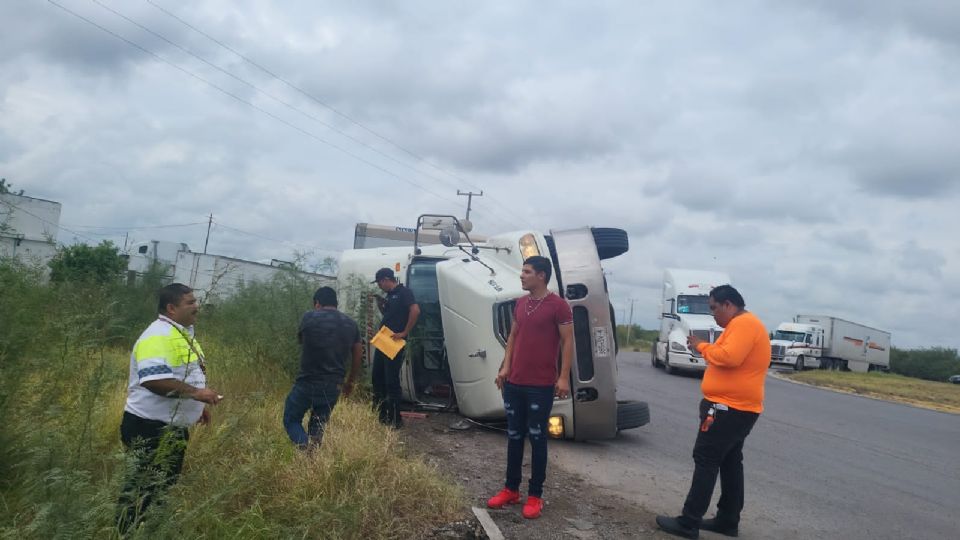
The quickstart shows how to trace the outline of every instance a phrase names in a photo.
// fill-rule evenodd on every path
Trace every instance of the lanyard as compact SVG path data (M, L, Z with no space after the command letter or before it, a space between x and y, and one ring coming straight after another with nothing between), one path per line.
M181 336L187 343L190 350L198 356L198 363L202 373L206 376L206 366L204 357L197 349L194 344L195 339L191 337L183 330L168 320L164 319L160 319L167 323L179 332ZM189 363L190 358L190 354L188 350L187 363Z

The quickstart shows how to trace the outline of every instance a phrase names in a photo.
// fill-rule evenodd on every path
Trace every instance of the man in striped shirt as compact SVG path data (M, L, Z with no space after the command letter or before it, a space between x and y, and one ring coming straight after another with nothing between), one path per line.
M710 309L717 323L724 331L715 343L711 344L693 336L688 336L688 347L701 353L707 364L701 386L704 397L700 404L699 429L693 452L695 467L693 478L681 515L677 517L657 516L656 521L660 528L671 534L687 538L698 538L700 528L729 536L738 536L740 514L744 504L743 444L763 409L764 385L771 357L771 347L767 330L759 319L745 309L745 303L740 293L730 285L721 285L711 290L708 301ZM702 520L711 500L718 474L722 483L716 518Z

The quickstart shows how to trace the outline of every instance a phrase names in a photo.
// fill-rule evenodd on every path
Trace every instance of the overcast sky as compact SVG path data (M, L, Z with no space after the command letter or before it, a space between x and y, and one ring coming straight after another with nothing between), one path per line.
M215 215L209 251L251 259L289 258L295 249L320 258L350 247L355 222L412 226L420 212L464 213L466 200L456 190L485 191L474 203L475 230L490 234L519 228L558 229L587 225L621 227L630 232L631 252L607 264L615 306L623 320L633 299L634 321L655 328L664 267L727 270L753 310L771 327L799 313L831 314L891 331L895 345L960 347L960 2L836 0L765 2L629 2L301 1L55 0L14 0L0 5L0 128L0 174L26 194L63 203L61 241L137 240L172 239L202 250L208 213Z

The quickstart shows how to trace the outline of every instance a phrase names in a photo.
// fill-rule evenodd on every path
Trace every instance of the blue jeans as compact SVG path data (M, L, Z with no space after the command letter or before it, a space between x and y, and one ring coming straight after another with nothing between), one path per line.
M328 420L339 397L339 390L337 384L326 382L316 383L296 381L286 399L283 416L283 425L292 442L301 447L306 447L310 439L318 440L322 437L324 426ZM311 413L308 425L308 432L303 429L303 416L309 408Z
M505 487L518 492L522 476L522 467L525 435L529 438L532 456L531 463L531 476L528 486L528 495L541 497L546 476L547 452L547 425L554 399L554 386L522 386L505 382L502 391L507 418L507 434L508 438L506 479Z

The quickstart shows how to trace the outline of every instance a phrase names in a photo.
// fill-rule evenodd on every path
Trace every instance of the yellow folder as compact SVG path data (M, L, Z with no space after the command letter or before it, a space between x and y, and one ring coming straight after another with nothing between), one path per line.
M372 345L386 355L389 359L393 360L405 345L405 339L395 339L391 336L394 332L384 325L370 341Z

